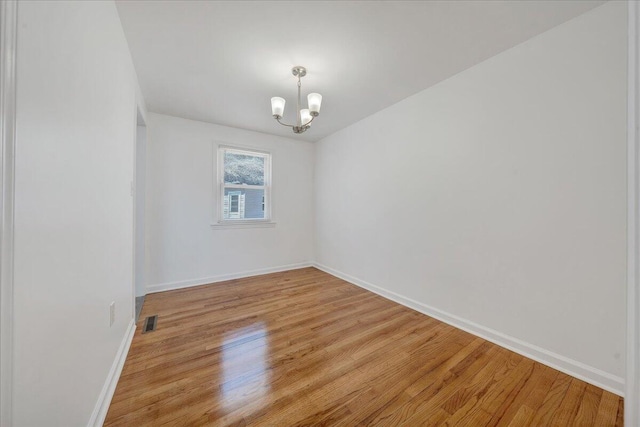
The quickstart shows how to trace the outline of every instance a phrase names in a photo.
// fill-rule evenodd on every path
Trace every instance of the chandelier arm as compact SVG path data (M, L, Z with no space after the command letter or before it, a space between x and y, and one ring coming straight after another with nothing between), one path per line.
M280 118L276 118L276 119L278 122L280 124L284 126L290 127L292 128L296 125L291 125L284 123L280 121Z

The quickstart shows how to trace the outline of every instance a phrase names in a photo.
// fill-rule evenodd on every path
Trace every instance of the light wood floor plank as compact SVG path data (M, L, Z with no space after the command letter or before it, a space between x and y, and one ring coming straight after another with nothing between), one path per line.
M313 268L309 268L148 295L134 338L104 426L348 426L367 425L390 426L465 426L536 426L540 425L621 426L623 402L621 398L369 292ZM158 314L157 330L143 335L140 329L145 316Z

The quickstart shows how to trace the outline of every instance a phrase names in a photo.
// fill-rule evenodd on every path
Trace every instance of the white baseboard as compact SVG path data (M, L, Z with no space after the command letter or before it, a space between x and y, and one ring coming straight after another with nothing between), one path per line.
M314 265L310 262L302 262L304 263L291 264L282 266L251 270L236 273L214 276L189 280L150 285L146 287L147 294L179 289L215 283L230 280L249 277L259 275L279 272L309 267Z
M105 419L119 379L133 338L136 327L134 320L132 319L124 336L117 353L104 385L99 396L94 410L88 423L88 427L99 427L103 425Z
M313 263L314 267L398 303L470 333L536 361L620 396L624 396L625 383L624 379L590 366L494 330L403 296L318 263Z

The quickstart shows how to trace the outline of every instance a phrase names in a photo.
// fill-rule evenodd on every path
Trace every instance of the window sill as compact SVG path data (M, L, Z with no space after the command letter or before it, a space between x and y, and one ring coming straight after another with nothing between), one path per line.
M213 230L231 229L259 228L272 228L276 226L276 222L268 221L250 221L246 222L231 222L211 223L210 225Z

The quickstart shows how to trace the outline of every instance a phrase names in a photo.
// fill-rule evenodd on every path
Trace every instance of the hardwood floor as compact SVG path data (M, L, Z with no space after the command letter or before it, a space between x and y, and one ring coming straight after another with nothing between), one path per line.
M383 425L514 426L622 426L622 398L388 300L311 267L147 296L133 342L106 419L105 426L224 426ZM141 334L143 317L158 314L157 331Z

